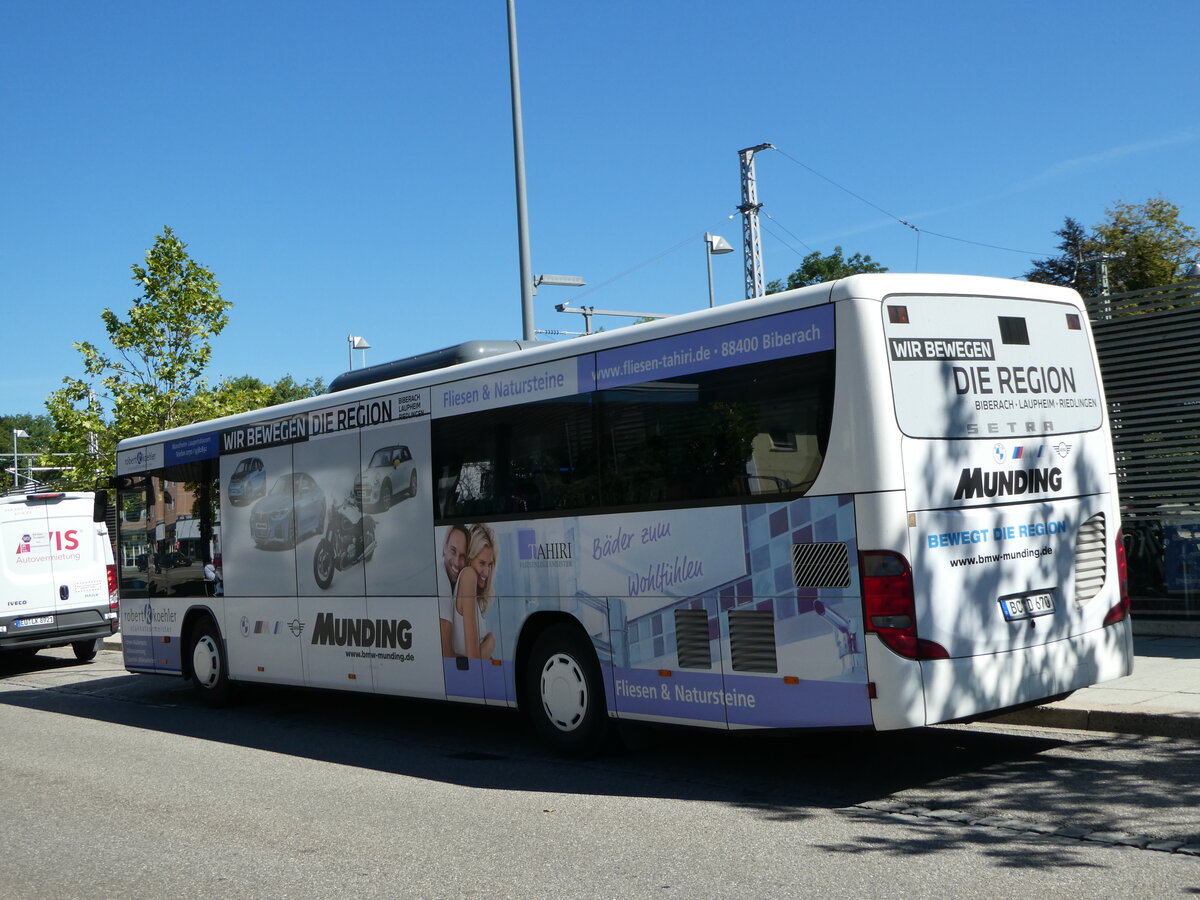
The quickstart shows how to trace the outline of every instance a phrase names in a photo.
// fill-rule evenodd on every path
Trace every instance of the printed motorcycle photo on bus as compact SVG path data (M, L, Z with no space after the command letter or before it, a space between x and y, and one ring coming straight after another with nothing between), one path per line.
M355 493L351 493L343 498L332 502L324 535L316 546L313 559L313 574L317 586L323 590L329 589L333 582L335 572L347 569L360 561L370 562L376 548L375 521L371 516L365 514Z

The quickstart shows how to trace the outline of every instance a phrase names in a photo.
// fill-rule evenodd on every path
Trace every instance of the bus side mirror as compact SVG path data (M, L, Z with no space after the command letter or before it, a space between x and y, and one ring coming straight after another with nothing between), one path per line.
M94 497L93 521L98 523L107 521L108 503L108 495L106 490L96 490Z

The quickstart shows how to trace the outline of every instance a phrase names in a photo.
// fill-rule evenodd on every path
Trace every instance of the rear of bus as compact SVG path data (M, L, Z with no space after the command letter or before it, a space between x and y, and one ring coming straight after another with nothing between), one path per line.
M1131 672L1132 639L1114 463L1103 391L1085 308L1075 292L1057 287L991 279L926 276L910 293L902 275L883 283L890 292L859 308L859 317L877 316L884 342L874 350L886 354L896 423L880 422L880 444L899 453L904 488L886 504L903 523L903 531L867 544L861 560L870 677L880 694L897 684L911 687L873 706L877 728L902 727L958 719L1041 700Z

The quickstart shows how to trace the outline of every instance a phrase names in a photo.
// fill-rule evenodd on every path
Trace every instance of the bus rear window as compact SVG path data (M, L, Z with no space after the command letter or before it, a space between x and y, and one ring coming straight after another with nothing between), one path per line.
M1103 421L1101 394L1087 330L1079 329L1076 307L1056 302L999 298L911 297L891 298L884 307L901 302L908 313L902 322L894 315L883 315L898 426L907 436L922 438L986 438L1086 432L1099 428Z

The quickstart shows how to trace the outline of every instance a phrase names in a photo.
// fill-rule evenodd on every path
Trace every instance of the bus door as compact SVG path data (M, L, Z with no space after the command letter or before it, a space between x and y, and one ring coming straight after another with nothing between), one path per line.
M122 650L126 667L153 671L158 669L154 630L154 608L151 598L150 582L155 568L156 507L151 476L136 474L118 478L117 507L117 528L118 532L117 563L119 576L120 606L119 612Z

